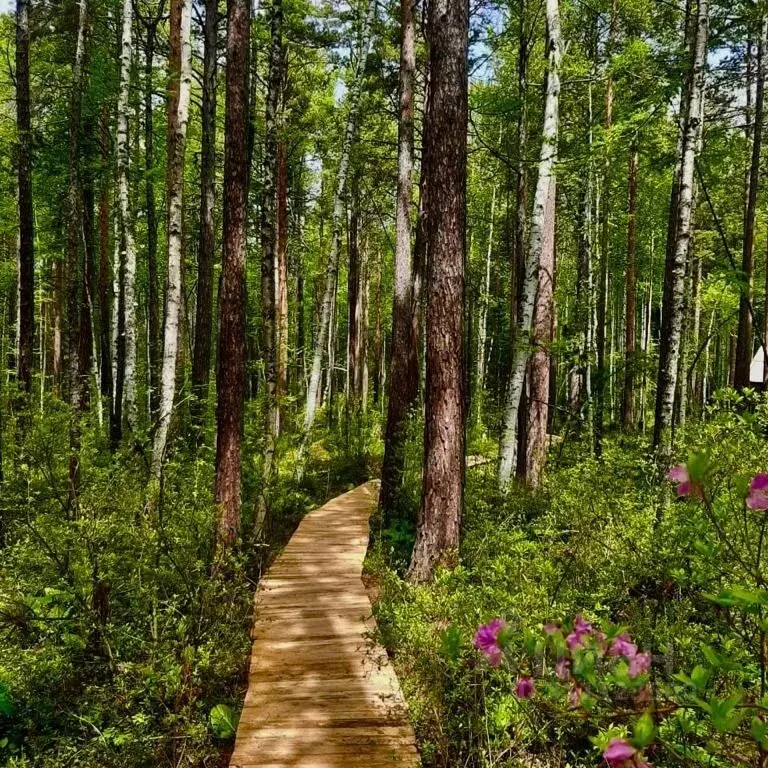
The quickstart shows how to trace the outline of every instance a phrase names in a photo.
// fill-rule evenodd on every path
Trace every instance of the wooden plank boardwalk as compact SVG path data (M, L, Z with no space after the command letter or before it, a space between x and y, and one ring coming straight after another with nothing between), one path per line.
M333 500L308 515L261 582L256 597L249 683L230 764L230 768L416 768L420 765L414 737L397 677L384 649L371 641L370 634L375 627L370 602L360 577L368 543L368 523L377 499L377 485L371 482Z

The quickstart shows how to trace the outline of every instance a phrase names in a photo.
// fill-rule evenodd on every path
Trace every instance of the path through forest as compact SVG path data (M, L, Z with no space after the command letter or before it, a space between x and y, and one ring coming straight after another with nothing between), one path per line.
M375 626L371 606L360 576L368 544L368 523L377 501L378 483L368 483L336 498L305 517L289 543L260 584L256 598L252 653L248 687L230 768L383 768L387 766L415 768L420 764L402 693L385 650L370 639Z

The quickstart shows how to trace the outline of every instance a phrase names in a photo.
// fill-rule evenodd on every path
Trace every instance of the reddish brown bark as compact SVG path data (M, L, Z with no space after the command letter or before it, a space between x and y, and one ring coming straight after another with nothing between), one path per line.
M215 499L219 506L218 539L220 545L226 547L233 544L239 533L241 500L241 446L246 372L245 285L246 232L247 218L248 98L249 0L228 0L224 189L224 204L222 272L219 306L219 345L217 375L217 390L218 394Z
M427 181L430 204L427 219L428 251L427 278L426 411L424 472L422 498L415 546L409 574L412 580L422 582L428 580L438 564L456 562L463 497L465 429L464 343L463 339L466 202L468 87L467 57L469 8L467 0L433 0L429 3L428 26L431 77L429 109L425 125L430 156Z

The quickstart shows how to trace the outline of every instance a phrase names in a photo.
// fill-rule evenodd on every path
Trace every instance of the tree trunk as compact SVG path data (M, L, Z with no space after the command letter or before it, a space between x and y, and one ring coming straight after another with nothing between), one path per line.
M360 41L352 84L348 96L348 113L334 199L332 223L332 242L327 267L325 284L318 332L316 336L304 423L305 440L314 423L315 419L322 376L322 364L329 336L336 287L344 207L344 194L347 184L351 151L357 130L364 71L370 47L371 30L376 11L376 0L368 0Z
M547 88L538 181L535 194L531 222L529 247L526 255L521 309L511 374L506 399L503 422L503 433L499 472L499 484L503 490L509 486L513 470L517 464L518 418L526 369L531 351L531 335L533 316L546 228L546 210L555 173L559 127L560 64L561 54L559 5L558 0L547 0L546 7L549 36L547 56L548 60Z
M17 359L19 385L24 393L30 395L32 383L32 364L35 326L34 313L34 217L32 191L32 151L29 60L30 38L29 16L31 0L17 0L16 15L16 93L18 144L18 201L19 223L19 312L18 341L19 353Z
M735 386L741 388L750 386L750 369L753 353L753 333L752 306L754 291L754 260L757 206L760 183L760 167L762 148L764 109L764 97L766 73L766 46L768 46L768 14L760 20L761 30L757 56L757 82L754 109L754 124L752 132L752 152L747 191L747 202L745 216L742 261L742 276L743 284L740 297L735 376Z
M180 333L180 318L182 299L183 199L184 168L191 81L191 0L171 0L170 27L168 125L168 146L167 201L168 209L166 298L159 412L152 453L151 472L154 479L159 482L162 471L174 403L176 379L176 364Z
M192 373L193 405L192 412L198 426L202 426L209 387L212 341L213 283L215 255L214 212L215 202L216 155L216 116L218 5L217 0L206 0L204 31L204 60L201 123L201 187L200 220L195 328Z
M136 309L135 291L137 259L131 207L131 197L129 181L130 152L129 135L130 85L132 54L132 21L133 5L132 0L123 0L122 35L120 59L120 83L116 145L118 180L118 195L121 236L123 247L122 291L122 310L124 314L121 326L124 336L125 349L123 382L124 392L124 412L129 430L134 431L137 426L136 375L137 350Z
M522 301L523 275L525 270L525 261L527 226L528 169L527 161L528 129L527 85L529 54L529 41L526 26L526 17L528 0L519 0L518 7L519 16L518 97L520 103L517 130L518 155L514 247L515 260L512 266L511 303L510 323L512 329L516 329L520 320Z
M553 299L555 264L556 182L554 175L551 180L544 218L544 228L532 329L532 340L534 348L528 369L529 389L528 433L526 443L525 482L530 488L539 489L542 483L548 445L548 433L551 363L550 347L554 337L554 308Z
M464 341L463 337L467 154L468 94L467 51L468 47L469 3L465 0L430 0L427 27L431 73L429 109L425 124L430 159L427 182L430 204L427 219L428 250L426 379L423 488L415 544L408 576L414 582L427 582L438 565L456 563L463 498L465 435Z
M241 488L241 452L246 369L246 316L245 271L248 191L248 69L250 34L250 0L228 0L224 179L222 273L219 302L219 347L217 361L217 422L215 500L219 506L218 541L221 546L230 547L238 537L240 524Z
M404 454L409 412L418 398L419 384L418 355L418 320L414 321L414 267L411 248L411 218L414 133L415 27L416 0L400 0L401 35L399 91L398 158L398 176L396 206L396 235L392 321L392 332L387 419L379 505L384 517L391 520L401 488L405 458Z
M289 339L288 263L287 258L288 234L288 172L287 141L281 138L278 143L277 155L277 261L275 278L276 282L277 324L277 398L283 398L287 394L289 384L288 379L289 365L288 361Z
M87 368L83 376L84 361L81 354L81 305L85 272L81 267L80 255L83 231L80 167L80 141L87 16L87 0L80 0L77 6L78 15L75 57L72 68L72 90L70 96L69 127L69 163L67 207L67 332L69 395L72 409L69 434L70 451L69 460L69 491L70 513L75 515L79 490L80 415L86 408Z
M147 239L147 305L148 323L147 334L148 338L150 421L157 417L160 388L159 383L161 360L160 325L160 300L158 294L158 267L157 263L158 227L154 182L155 168L154 143L153 96L153 78L155 51L158 25L163 18L165 1L160 0L156 15L144 22L146 33L144 88L144 128L145 196Z
M625 431L631 431L635 427L634 390L634 380L637 298L636 278L637 214L637 181L639 156L636 142L631 149L629 168L629 200L627 245L625 320L625 360L624 383L621 412L622 426Z
M699 0L695 39L692 46L692 71L687 83L688 96L686 110L681 125L681 142L680 179L677 204L674 248L668 249L663 304L665 308L660 341L660 355L654 429L654 447L660 450L660 459L662 463L667 461L672 448L672 427L683 318L685 272L690 246L695 166L703 120L703 108L706 60L709 29L709 0Z

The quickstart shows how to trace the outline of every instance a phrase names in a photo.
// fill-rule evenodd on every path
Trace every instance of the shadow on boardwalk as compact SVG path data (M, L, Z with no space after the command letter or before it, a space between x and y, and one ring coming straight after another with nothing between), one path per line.
M377 485L372 482L336 498L307 516L259 586L256 598L252 653L248 687L230 768L378 768L391 767L415 768L420 765L413 734L397 678L384 649L372 642L369 635L376 625L360 575L368 544L368 520L376 504Z

